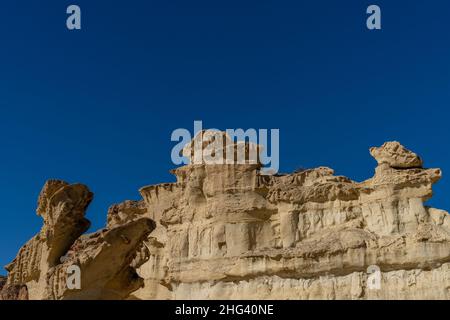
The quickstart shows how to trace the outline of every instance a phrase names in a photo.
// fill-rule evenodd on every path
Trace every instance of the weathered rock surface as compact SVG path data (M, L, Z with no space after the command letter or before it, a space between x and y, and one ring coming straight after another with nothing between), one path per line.
M332 169L323 167L280 176L261 176L259 164L231 165L190 165L173 170L177 178L176 183L144 187L140 190L148 209L147 216L157 222L157 229L151 234L150 259L137 271L145 280L145 287L134 293L136 298L202 299L450 299L450 219L447 212L427 207L422 204L432 196L432 185L442 177L440 169L422 169L423 164L419 157L394 141L370 150L379 163L374 177L361 183L334 174ZM367 272L372 265L381 269L381 290L369 290L368 282L370 276Z
M446 211L428 207L423 204L432 196L432 185L442 177L440 169L425 169L419 157L396 142L389 142L370 151L378 163L374 176L363 182L356 182L341 176L335 176L331 168L321 167L286 175L268 176L260 174L261 164L249 161L245 164L192 164L173 170L178 182L144 187L140 190L143 200L123 202L109 209L107 229L88 235L82 235L89 226L83 213L93 196L85 186L53 181L46 184L39 200L38 213L45 219L42 231L27 243L7 268L9 272L7 285L25 286L30 299L444 299L450 299L450 217ZM66 285L66 269L73 264L79 265L82 271L81 290L69 290ZM372 287L373 275L367 271L374 268L379 270L379 285ZM183 152L193 158L192 142Z
M26 285L6 285L1 289L0 294L0 300L29 300L28 293L28 291Z
M139 278L131 264L144 240L155 227L154 222L144 217L139 217L134 220L130 219L119 225L114 225L93 234L83 235L89 227L90 223L84 216L86 210L92 199L93 195L86 186L79 184L70 185L64 181L50 180L45 185L39 197L37 213L43 218L44 224L40 232L21 248L15 260L5 268L9 272L6 284L2 290L2 299L124 299L143 284L143 279ZM67 284L69 272L73 266L79 267L81 283L81 290L70 290Z
M394 141L395 142L387 142L378 148L375 147L370 149L371 154L377 161L379 165L386 163L391 167L396 168L402 168L406 169L411 168L422 168L423 164L422 159L417 155L404 147L398 142Z

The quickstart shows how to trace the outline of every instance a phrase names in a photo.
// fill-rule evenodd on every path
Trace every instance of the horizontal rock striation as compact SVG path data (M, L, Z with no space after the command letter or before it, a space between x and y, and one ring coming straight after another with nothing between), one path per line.
M229 165L189 165L172 171L178 179L176 183L143 187L141 193L148 210L146 215L157 222L157 229L153 232L150 259L137 271L145 280L146 286L133 294L139 298L199 299L448 299L450 287L450 219L447 212L423 206L432 195L432 185L442 177L440 169L424 169L421 158L396 142L389 142L378 148L372 148L371 153L378 162L374 177L361 183L334 174L332 169L323 167L277 176L265 176L260 174L259 164ZM376 265L380 270L381 290L369 290L367 269Z
M335 174L331 168L322 167L296 172L292 174L268 176L261 174L261 164L252 161L242 164L217 164L195 163L172 170L177 182L141 188L142 201L127 201L109 208L107 228L91 235L83 235L89 225L83 214L92 197L87 187L58 181L48 181L39 198L38 213L45 220L42 230L21 249L17 257L7 268L9 274L5 286L23 286L30 299L440 299L450 299L450 218L448 212L423 205L432 195L432 187L442 176L440 169L425 169L421 158L397 142L388 142L378 148L369 150L378 163L373 177L360 183ZM71 290L66 287L67 269L74 264L81 267L81 290ZM184 149L186 155L193 157L192 144Z

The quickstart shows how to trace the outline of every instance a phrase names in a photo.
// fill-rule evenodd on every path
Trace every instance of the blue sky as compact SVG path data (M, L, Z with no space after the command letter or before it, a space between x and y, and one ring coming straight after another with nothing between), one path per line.
M41 219L35 215L37 196L45 180L55 178L87 184L96 195L87 216L93 223L92 229L102 228L109 205L128 199L139 199L138 189L144 185L172 181L170 152L175 143L170 141L170 133L177 128L193 129L193 120L202 120L206 127L225 128L280 128L281 171L288 172L300 167L328 166L355 180L363 180L372 176L375 162L368 153L369 147L379 145L388 140L398 140L424 157L426 166L443 168L444 178L436 187L432 205L450 210L450 177L450 154L448 146L450 131L450 3L446 0L420 1L293 1L177 0L157 1L139 0L119 1L89 0L57 1L7 0L0 3L0 148L0 266L10 262L20 247L41 228ZM82 31L68 31L65 26L66 7L71 4L80 5L82 12ZM382 9L382 31L368 31L365 26L366 7L377 3Z

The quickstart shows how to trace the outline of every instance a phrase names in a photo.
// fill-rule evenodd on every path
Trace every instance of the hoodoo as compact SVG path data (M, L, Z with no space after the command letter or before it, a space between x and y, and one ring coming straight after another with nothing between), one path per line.
M450 299L450 217L446 211L425 206L424 202L432 196L432 185L442 177L440 169L424 169L422 159L397 142L387 142L383 146L369 150L378 163L374 176L363 182L356 182L346 177L334 175L333 169L322 167L300 171L292 174L271 176L261 175L259 163L233 164L192 164L175 169L176 182L141 188L142 201L129 201L110 207L106 228L93 234L84 234L89 224L83 215L93 196L86 186L58 181L48 181L39 196L38 214L44 219L42 231L21 248L15 260L5 268L9 271L6 281L0 279L1 298L7 299L291 299ZM81 290L69 290L65 284L66 270L72 265L80 266L81 273ZM379 270L379 286L370 285L374 275L367 270Z

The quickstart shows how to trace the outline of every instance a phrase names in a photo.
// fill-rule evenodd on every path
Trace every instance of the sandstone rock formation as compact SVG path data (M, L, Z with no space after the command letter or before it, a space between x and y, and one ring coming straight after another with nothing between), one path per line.
M414 153L408 150L404 147L398 142L394 141L395 142L387 142L378 148L375 147L370 149L371 154L377 161L379 165L386 163L393 168L403 168L407 169L416 168L422 168L423 164L422 159Z
M125 298L142 285L142 279L137 276L134 268L130 266L137 254L137 250L143 241L155 227L154 222L147 218L142 217L126 223L99 231L93 234L82 235L89 227L90 223L84 216L93 195L86 186L79 184L70 185L64 181L50 180L45 185L39 197L37 213L43 218L44 224L40 232L21 248L15 260L5 268L9 272L7 281L2 291L3 299L13 299L18 297L34 299L120 299ZM67 285L68 271L70 266L77 266L81 272L81 290L70 290ZM24 288L28 294L20 293Z
M450 217L446 211L428 207L423 204L432 196L432 185L442 177L440 169L425 169L420 158L397 142L390 142L370 150L378 164L373 177L365 182L356 182L342 176L335 176L332 169L324 167L300 171L292 174L268 176L260 174L261 165L250 161L245 164L192 164L173 170L177 182L144 187L140 190L143 200L126 202L110 207L106 229L91 235L81 235L89 227L83 213L93 196L86 187L57 181L48 181L41 194L37 211L44 219L43 230L21 249L16 259L6 268L9 272L6 286L26 286L30 299L450 299ZM72 264L78 264L82 271L82 290L70 290L65 286L66 270ZM367 271L372 269L379 270L379 287L370 286L374 276ZM184 149L185 154L193 156L191 149Z

